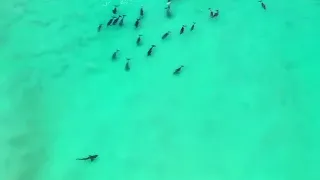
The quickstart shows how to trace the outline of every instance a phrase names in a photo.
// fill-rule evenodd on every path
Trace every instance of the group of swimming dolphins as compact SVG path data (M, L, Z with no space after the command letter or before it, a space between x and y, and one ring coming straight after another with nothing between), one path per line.
M107 27L116 25L123 26L124 24L124 19L127 15L120 15L117 17L113 16L108 22L106 25ZM141 6L140 11L140 17L136 19L135 23L134 24L135 28L139 28L141 19L142 19L144 15L144 11L143 6ZM171 0L167 0L166 15L169 19L172 15L171 8ZM217 10L213 11L210 7L209 9L211 18L217 18L219 15L219 10ZM125 69L126 71L130 71L130 58L125 58L127 59L127 61L125 65ZM112 60L116 60L119 52L121 50L117 49L112 55ZM157 46L153 45L152 45L147 52L147 56L151 56L154 48ZM182 65L174 71L173 74L176 75L180 74L181 70L184 66ZM140 46L141 44L142 39L142 35L139 35L136 41L137 46ZM168 31L161 36L163 40L167 38L171 33L171 31ZM113 8L112 12L115 16L118 12L117 5ZM180 35L184 33L186 26L187 25L182 25L181 29L180 30ZM260 2L263 9L266 10L266 6L262 0L257 1ZM98 27L98 32L102 31L103 25L104 24L100 24ZM191 25L190 31L193 31L195 27L196 22L193 22L192 27Z
M108 23L107 22L107 26L116 25L120 18L119 26L123 26L124 22L124 19L125 15L121 16L119 14L119 17L110 19ZM84 158L78 158L75 160L81 160L93 162L100 155L90 155ZM137 29L139 26L140 21L144 14L144 11L142 6L140 9L140 18L137 19L134 25ZM167 17L171 17L171 0L168 0L167 6L166 9L166 13ZM214 11L213 12L211 8L209 8L211 18L215 18L219 16L219 10ZM173 74L176 75L180 74L181 70L184 66L182 64L180 67L174 70ZM130 58L127 58L127 62L125 66L125 70L128 71L130 70L130 66L129 62ZM154 45L153 44L149 50L148 49L147 56L151 56L153 48L157 46ZM113 53L112 58L113 60L117 59L117 54L120 50L117 50ZM171 32L169 31L164 34L163 33L162 39L166 39L168 37ZM136 44L139 45L141 44L141 35L139 35L136 41ZM183 25L180 30L180 34L183 34L186 26L184 25ZM265 3L260 0L261 5L264 10L266 10L266 6ZM117 14L117 6L115 6L113 10L112 9L113 14ZM189 31L193 31L195 27L195 23L194 22ZM99 33L102 28L102 24L100 24L98 28Z

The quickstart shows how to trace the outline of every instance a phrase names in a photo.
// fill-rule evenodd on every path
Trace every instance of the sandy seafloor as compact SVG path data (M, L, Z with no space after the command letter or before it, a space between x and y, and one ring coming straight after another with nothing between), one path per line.
M320 91L320 0L266 0L267 11L263 10L257 0L172 0L173 19L167 19L164 15L165 0L108 1L96 0L1 0L0 6L0 180L320 180L320 115L319 111ZM110 17L113 4L120 4L119 13L127 15L124 27L104 28L99 34L96 27L101 23L106 24ZM145 15L138 30L133 29L133 25L142 4L145 8ZM99 154L97 161L90 163L74 160L91 154ZM208 7L220 10L220 16L215 20L208 18ZM131 72L124 71L126 56L131 58ZM173 70L181 65L186 66L178 77L172 75ZM136 48L135 41L138 34L143 34L143 45ZM116 49L120 49L119 59L114 63L110 57ZM151 57L146 57L147 50L151 44L157 45ZM161 42L161 35L168 30L173 32L167 40ZM182 24L188 25L184 34L178 35ZM188 31L193 21L197 23L194 32Z

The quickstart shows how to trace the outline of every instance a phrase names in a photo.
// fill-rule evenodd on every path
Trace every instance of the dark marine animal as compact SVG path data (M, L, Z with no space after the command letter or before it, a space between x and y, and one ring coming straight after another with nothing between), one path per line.
M137 28L138 28L140 24L140 18L137 18L134 25L136 29Z
M171 33L171 31L166 32L164 35L163 33L162 39L166 39Z
M116 18L115 18L112 24L112 25L116 25L119 20L122 16L120 15Z
M122 15L122 17L119 23L119 26L123 26L124 24L124 19L126 15Z
M154 47L157 47L154 45L153 44L149 50L148 49L147 56L151 56L152 55L152 51Z
M138 46L141 45L141 35L142 37L141 33L139 36L138 34L138 37L136 41L136 45Z
M213 12L211 8L209 8L210 13L210 17L213 18L215 18L219 16L219 10L216 10L216 12Z
M174 70L173 75L179 75L180 74L182 69L184 66L182 64L179 68L175 69L175 72Z
M108 21L107 26L111 26L113 22L113 20L116 18L114 17L113 17Z
M131 59L130 58L126 58L127 60L125 67L125 71L128 71L126 72L130 71L131 67L130 65L130 61Z
M183 25L180 30L180 35L183 34L185 29L186 25Z
M266 6L264 2L261 0L257 2L260 2L263 9L266 10Z
M78 158L75 160L85 160L83 161L90 160L92 162L99 156L97 155L89 155L88 157L82 158Z
M171 18L172 16L171 6L170 1L165 9L166 9L166 16L167 18Z
M100 24L98 27L97 31L100 32L103 26L103 24Z
M112 10L113 14L117 14L117 9L118 5L114 5L114 9Z
M140 11L140 15L141 17L144 16L144 11L143 6L141 6Z
M118 52L121 50L117 49L112 55L112 60L116 60L117 58Z
M190 31L193 31L195 27L195 24L197 23L193 22L193 24L190 29Z

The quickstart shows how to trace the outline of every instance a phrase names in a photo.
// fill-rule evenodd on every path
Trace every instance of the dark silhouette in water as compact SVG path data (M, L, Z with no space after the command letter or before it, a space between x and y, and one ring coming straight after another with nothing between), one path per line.
M170 1L165 9L166 9L166 16L167 18L171 18L172 16L171 6Z
M180 35L183 34L185 29L186 25L183 25L180 30Z
M119 20L122 16L120 14L116 19L115 18L112 24L112 25L116 25Z
M166 32L164 35L163 33L162 39L166 39L169 35L170 33L171 35L171 31Z
M117 9L118 5L115 5L113 11L112 9L113 14L117 14Z
M90 160L92 162L99 156L97 155L89 155L88 157L84 158L79 158L75 160L85 160L83 161Z
M211 8L209 8L210 13L210 17L213 18L215 18L219 16L219 10L216 10L216 12L213 12Z
M184 66L182 64L179 68L175 69L175 72L174 70L173 75L179 75L180 74L182 69Z
M121 50L117 49L113 54L112 56L112 60L116 60L117 58L118 52Z
M141 6L140 11L140 17L143 17L144 15L144 11L143 6Z
M114 22L112 21L116 18L114 17L113 17L108 21L107 26L109 26Z
M125 67L125 71L128 71L126 72L130 71L131 67L130 66L130 58L126 58L127 60Z
M140 18L137 18L136 22L135 20L135 28L138 28L140 24Z
M152 51L154 47L157 47L154 45L153 44L149 50L148 49L147 56L151 56L152 55Z
M97 31L100 32L103 26L103 24L100 24L98 27Z
M139 36L138 34L138 37L136 41L137 46L140 46L141 44L141 35L142 37L141 33Z
M119 23L119 26L123 26L124 22L124 19L126 15L122 15L122 17Z
M263 9L266 10L266 6L264 2L261 0L257 2L260 2Z
M193 31L195 27L196 22L193 22L193 24L190 29L190 31Z

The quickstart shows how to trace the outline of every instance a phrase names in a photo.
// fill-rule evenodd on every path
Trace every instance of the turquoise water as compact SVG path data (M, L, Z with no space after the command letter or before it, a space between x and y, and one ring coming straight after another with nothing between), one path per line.
M172 0L173 17L169 19L165 17L166 0L89 1L35 0L2 0L0 7L0 180L178 180L320 180L320 150L319 136L320 120L319 105L320 97L320 53L320 1L316 0L266 0L267 11L255 0L246 1L222 0L210 1ZM97 32L97 28L100 23L106 24L112 14L113 5L118 5L119 14L127 14L124 27L112 26ZM140 5L144 5L145 15L138 30L134 28L134 23L139 14ZM98 159L92 163L75 160L92 154L99 154ZM221 10L217 19L209 18L208 7ZM112 62L111 57L115 49L120 49L119 59ZM175 76L171 73L181 65L185 65L180 75ZM137 47L135 43L138 34L142 34L142 45ZM156 45L151 57L147 57L147 51L152 44ZM130 58L131 68L129 72L125 71L126 58ZM161 36L168 31L172 32L166 40L161 40ZM179 35L180 27L187 24L184 34ZM197 22L194 31L189 30L193 22Z

